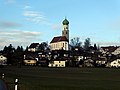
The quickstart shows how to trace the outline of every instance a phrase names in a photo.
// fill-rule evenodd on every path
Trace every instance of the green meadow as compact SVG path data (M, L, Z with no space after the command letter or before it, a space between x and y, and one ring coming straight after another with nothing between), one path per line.
M0 71L1 75L4 71L5 75L5 79L4 79L9 89L10 90L14 90L14 82L17 77L19 80L19 90L119 90L120 88L120 67L119 69L113 68L53 68L41 67L23 66L20 68L19 68L16 66L7 66L3 68L0 68Z

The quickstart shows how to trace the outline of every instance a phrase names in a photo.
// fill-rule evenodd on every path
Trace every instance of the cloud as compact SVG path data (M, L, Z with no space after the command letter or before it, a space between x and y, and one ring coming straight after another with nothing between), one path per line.
M9 30L1 30L0 28L0 33L1 31L0 36L0 49L3 49L3 47L9 45L9 44L13 44L13 46L17 47L19 45L20 46L24 46L25 47L29 45L31 44L29 43L36 41L40 41L40 39L41 33L39 32L31 31L23 30L25 31L21 30L13 30L15 29Z
M29 21L39 24L43 24L47 23L47 21L45 17L42 13L35 11L29 10L25 10L27 11L24 11L23 15L24 15L27 21Z
M50 27L51 24L46 17L43 12L33 10L33 9L30 5L26 5L23 9L24 9L23 14L23 15L25 18L25 20L32 22L36 24L40 24L49 25Z
M22 26L22 25L15 22L4 21L0 21L0 27L3 28L11 28L18 27Z

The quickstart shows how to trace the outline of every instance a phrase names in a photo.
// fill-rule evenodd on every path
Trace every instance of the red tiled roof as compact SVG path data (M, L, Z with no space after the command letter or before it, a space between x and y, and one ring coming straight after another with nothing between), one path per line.
M40 44L38 43L33 43L28 47L31 48L35 48Z
M67 36L57 36L59 37L54 37L50 43L53 43L63 41L67 41L69 40L65 37Z

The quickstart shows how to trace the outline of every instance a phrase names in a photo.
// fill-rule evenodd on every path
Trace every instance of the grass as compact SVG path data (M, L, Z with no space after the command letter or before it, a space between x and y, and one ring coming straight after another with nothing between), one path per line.
M119 90L120 88L120 69L112 68L50 68L36 67L24 66L21 68L16 67L18 66L6 66L8 67L0 68L0 73L4 72L5 74L5 80L8 85L9 89L10 90L14 90L14 82L15 78L19 78L19 90Z

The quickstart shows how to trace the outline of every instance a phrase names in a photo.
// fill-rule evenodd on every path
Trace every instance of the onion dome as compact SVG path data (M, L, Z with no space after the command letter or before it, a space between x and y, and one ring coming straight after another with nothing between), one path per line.
M63 24L64 25L68 25L69 23L69 21L65 18L66 19L62 22Z

